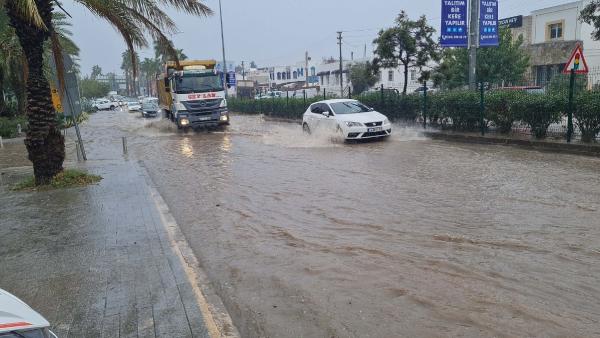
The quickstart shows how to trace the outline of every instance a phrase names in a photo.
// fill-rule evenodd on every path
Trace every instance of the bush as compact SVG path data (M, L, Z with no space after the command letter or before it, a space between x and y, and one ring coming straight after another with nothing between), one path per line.
M21 124L22 132L26 132L27 126L27 118L20 116L19 117L9 118L4 117L0 117L0 136L4 138L12 138L17 137L18 125Z
M576 123L582 134L582 142L592 142L600 131L600 93L596 92L586 91L576 97L574 103L575 103L574 116L576 120Z
M566 106L566 99L564 95L552 94L526 94L524 93L519 96L519 99L514 102L512 106L520 120L528 124L532 133L536 138L541 139L546 137L548 127L553 123L561 122L562 113Z
M456 130L471 131L480 129L480 97L478 92L472 91L453 91L434 95L435 109L438 110L443 118L451 119L452 124L452 128Z
M512 129L514 123L518 118L513 106L514 102L518 101L523 95L523 93L512 91L496 91L486 95L485 100L486 111L485 115L487 119L493 123L499 133L509 133Z

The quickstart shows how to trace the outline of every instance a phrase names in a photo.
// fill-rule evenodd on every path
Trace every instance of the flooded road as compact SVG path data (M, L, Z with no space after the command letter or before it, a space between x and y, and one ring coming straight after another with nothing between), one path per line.
M131 156L145 165L244 337L600 337L600 159L539 152L501 146L454 144L425 139L415 130L397 127L391 140L358 144L333 144L329 138L304 136L299 125L264 121L261 117L233 116L232 125L226 132L180 134L167 122L143 120L129 113L107 112L95 114L84 130L85 139L92 142L90 157L103 157L102 149L128 135Z

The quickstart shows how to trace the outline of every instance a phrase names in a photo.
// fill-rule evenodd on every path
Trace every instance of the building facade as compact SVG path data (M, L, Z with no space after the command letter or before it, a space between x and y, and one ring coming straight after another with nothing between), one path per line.
M531 75L537 85L544 86L557 74L562 72L573 50L579 43L582 47L590 70L600 70L600 42L592 40L593 27L579 20L580 13L591 0L583 0L533 11L529 16L515 17L517 24L508 25L514 37L522 36L524 40L523 48L530 54Z

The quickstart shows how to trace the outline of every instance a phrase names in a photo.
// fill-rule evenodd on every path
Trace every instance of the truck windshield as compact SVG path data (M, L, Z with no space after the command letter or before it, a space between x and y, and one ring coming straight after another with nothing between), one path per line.
M224 91L220 76L216 75L205 75L203 76L185 76L176 78L175 93L179 94L200 93L205 92L220 91Z

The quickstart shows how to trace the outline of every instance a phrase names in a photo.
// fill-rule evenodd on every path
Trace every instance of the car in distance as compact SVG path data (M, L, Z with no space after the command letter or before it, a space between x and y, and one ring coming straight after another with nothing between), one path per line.
M0 338L58 338L53 332L49 330L50 325L48 321L21 300L4 290L0 289Z
M142 117L153 117L157 116L160 109L159 107L159 103L157 98L145 98L144 100L143 98L141 105L141 109Z
M141 105L138 100L130 99L129 98L126 102L127 107L129 111L133 112L137 111L141 111L142 108Z
M331 131L341 136L346 140L354 140L378 138L391 136L392 130L392 126L388 118L382 114L356 100L348 99L337 99L321 101L311 104L303 116L303 131L309 134L314 131L319 130L324 130Z
M106 99L98 99L92 104L92 108L94 111L103 110L113 110L120 105L116 102Z

